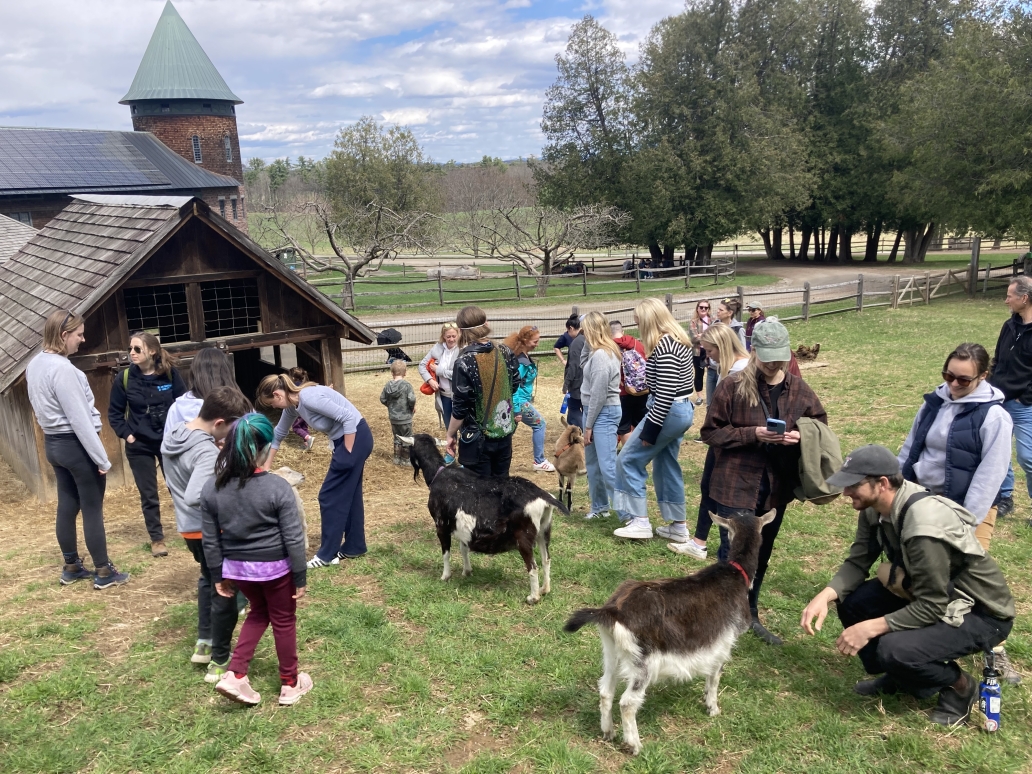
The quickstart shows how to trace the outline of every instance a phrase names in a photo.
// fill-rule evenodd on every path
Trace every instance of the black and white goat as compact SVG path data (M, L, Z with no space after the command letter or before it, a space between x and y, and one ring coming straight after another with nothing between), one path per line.
M534 604L550 591L550 542L553 507L569 514L562 503L528 480L517 477L482 477L462 467L446 467L434 438L426 434L418 434L410 438L401 438L402 442L410 446L410 457L416 479L421 471L430 490L428 506L442 548L444 569L441 580L446 581L451 578L450 557L452 538L459 542L463 564L463 576L469 576L472 571L468 553L497 554L517 549L523 558L530 580L530 593L526 602ZM535 542L541 555L543 582L539 589L538 569L534 555Z
M624 743L637 755L642 750L635 715L643 703L648 686L663 679L685 682L703 674L706 678L705 703L710 717L720 713L717 700L720 675L738 637L750 628L751 615L747 596L757 567L762 528L774 518L774 510L761 517L743 513L726 519L711 513L714 522L730 530L729 561L712 564L687 577L649 581L624 581L602 608L587 608L576 611L563 628L573 633L591 622L598 627L602 641L604 674L599 682L601 725L604 738L611 741L615 734L611 710L618 680L623 679L628 686L619 700Z

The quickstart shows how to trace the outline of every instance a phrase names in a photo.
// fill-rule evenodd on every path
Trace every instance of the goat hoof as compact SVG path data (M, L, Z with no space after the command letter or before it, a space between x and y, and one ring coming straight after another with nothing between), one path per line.
M442 582L446 582L450 580L451 575L449 574L443 574L440 579Z
M534 597L536 596L528 596L526 599L527 603L531 605L537 604L540 600L540 596Z
M629 745L628 746L632 755L637 756L642 752L642 745L640 743Z
M549 594L551 591L550 585L546 585L542 587L541 592L542 596L545 595Z
M615 739L615 730L610 730L608 731L604 731L602 737L604 741L611 742Z
M468 577L472 575L472 571L471 569L469 570L463 570L462 575L464 577Z
M711 707L706 709L710 717L714 717L720 715L721 711L719 707Z

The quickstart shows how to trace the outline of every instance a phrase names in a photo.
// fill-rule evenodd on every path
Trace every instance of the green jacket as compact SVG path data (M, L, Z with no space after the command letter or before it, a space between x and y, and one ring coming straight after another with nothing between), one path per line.
M799 484L792 493L797 499L821 505L831 502L841 494L841 488L828 485L825 481L842 466L842 458L839 440L833 431L824 423L809 417L802 417L796 421L796 429L800 434Z
M1015 617L1015 605L1003 575L996 563L981 547L974 536L975 516L957 504L941 496L931 496L914 503L906 514L902 539L902 563L910 583L909 591L914 598L907 606L885 617L891 631L922 628L941 620L953 626L960 626L964 616L978 603L988 614L1006 621ZM848 557L829 584L842 600L867 579L870 570L883 552L890 556L900 549L899 512L912 494L927 490L906 480L894 498L890 515L884 521L873 507L859 513L857 532Z

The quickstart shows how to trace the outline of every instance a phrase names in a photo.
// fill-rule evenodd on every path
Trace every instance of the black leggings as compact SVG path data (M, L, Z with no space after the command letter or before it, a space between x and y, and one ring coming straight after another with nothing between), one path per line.
M159 492L157 478L157 466L161 466L163 472L163 464L159 441L146 441L137 437L134 443L126 443L125 450L127 458L140 494L141 506L147 531L152 542L164 541L164 536L160 516Z
M705 374L705 370L707 365L708 359L705 354L697 355L693 355L694 377L694 392L703 392Z
M103 516L103 502L107 478L100 473L98 468L74 433L45 436L45 456L54 469L57 483L58 499L56 522L56 536L66 563L73 563L78 557L76 518L81 509L83 532L86 545L96 567L103 567L109 562Z

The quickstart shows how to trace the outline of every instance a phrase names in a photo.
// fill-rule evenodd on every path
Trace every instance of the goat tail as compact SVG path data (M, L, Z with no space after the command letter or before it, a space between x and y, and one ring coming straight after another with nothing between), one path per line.
M570 511L564 503L543 490L541 490L541 497L552 506L560 510L565 515L570 515Z
M598 623L599 614L602 613L602 608L582 608L573 613L564 626L564 631L571 633L577 632L586 625Z

